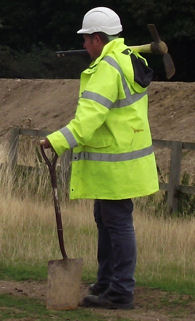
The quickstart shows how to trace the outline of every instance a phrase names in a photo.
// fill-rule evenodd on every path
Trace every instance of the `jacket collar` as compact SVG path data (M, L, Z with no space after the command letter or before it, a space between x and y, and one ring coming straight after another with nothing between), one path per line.
M89 67L90 68L92 68L100 62L105 56L109 54L114 50L122 45L124 45L124 38L118 38L116 39L115 39L109 42L104 46L100 56L97 58L95 59L97 60L92 61Z

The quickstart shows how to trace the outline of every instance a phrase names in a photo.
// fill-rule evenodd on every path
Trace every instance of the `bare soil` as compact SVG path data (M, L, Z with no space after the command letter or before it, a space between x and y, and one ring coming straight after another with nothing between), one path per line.
M11 128L15 126L22 127L28 127L40 129L57 130L66 124L74 115L76 108L78 98L79 80L61 79L44 80L35 79L31 80L21 79L0 79L0 99L1 103L0 114L0 134L1 136ZM195 94L195 82L188 83L182 82L152 82L149 88L149 116L152 134L153 138L160 139L178 140L185 141L194 141Z
M171 294L160 290L141 287L136 287L135 292L135 309L127 311L119 310L91 309L100 314L107 316L108 320L112 320L112 316L128 319L126 318L136 321L166 321L170 320L179 321L191 321L195 320L195 302L190 295ZM39 282L37 281L25 281L21 282L11 281L0 281L0 294L8 294L16 296L38 299L45 304L46 300L47 285L46 281ZM81 289L81 300L87 293L88 284L82 284Z

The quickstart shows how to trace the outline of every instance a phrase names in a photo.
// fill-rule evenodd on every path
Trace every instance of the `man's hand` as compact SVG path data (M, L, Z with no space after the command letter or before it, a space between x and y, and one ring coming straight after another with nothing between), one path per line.
M44 147L45 149L52 148L52 146L47 138L46 138L42 140L40 140L40 145Z

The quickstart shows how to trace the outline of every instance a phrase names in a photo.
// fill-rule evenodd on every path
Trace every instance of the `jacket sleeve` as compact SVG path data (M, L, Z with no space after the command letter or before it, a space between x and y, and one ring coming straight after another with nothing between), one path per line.
M117 100L118 94L118 80L120 76L118 72L104 61L102 61L92 70L87 69L84 73L82 77L89 77L87 84L79 99L75 116L65 127L47 136L53 148L59 156L66 150L81 145L86 145L88 141L92 138L95 132L105 121L112 105ZM86 74L90 72L90 76Z

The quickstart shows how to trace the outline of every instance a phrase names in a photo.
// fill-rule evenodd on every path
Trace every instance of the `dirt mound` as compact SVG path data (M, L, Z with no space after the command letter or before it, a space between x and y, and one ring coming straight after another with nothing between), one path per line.
M7 131L11 127L15 126L22 127L27 127L52 130L57 129L65 124L73 116L75 109L78 95L79 81L77 80L31 80L17 79L13 80L9 79L0 79L0 98L1 102L0 117L0 135Z
M79 86L79 80L67 80L60 79L50 80L0 79L0 99L1 103L0 114L0 135L6 132L9 128L14 126L53 130L57 129L65 125L74 115L77 103ZM188 141L194 141L194 129L195 103L195 83L173 82L152 82L149 88L149 116L153 138L164 139Z

